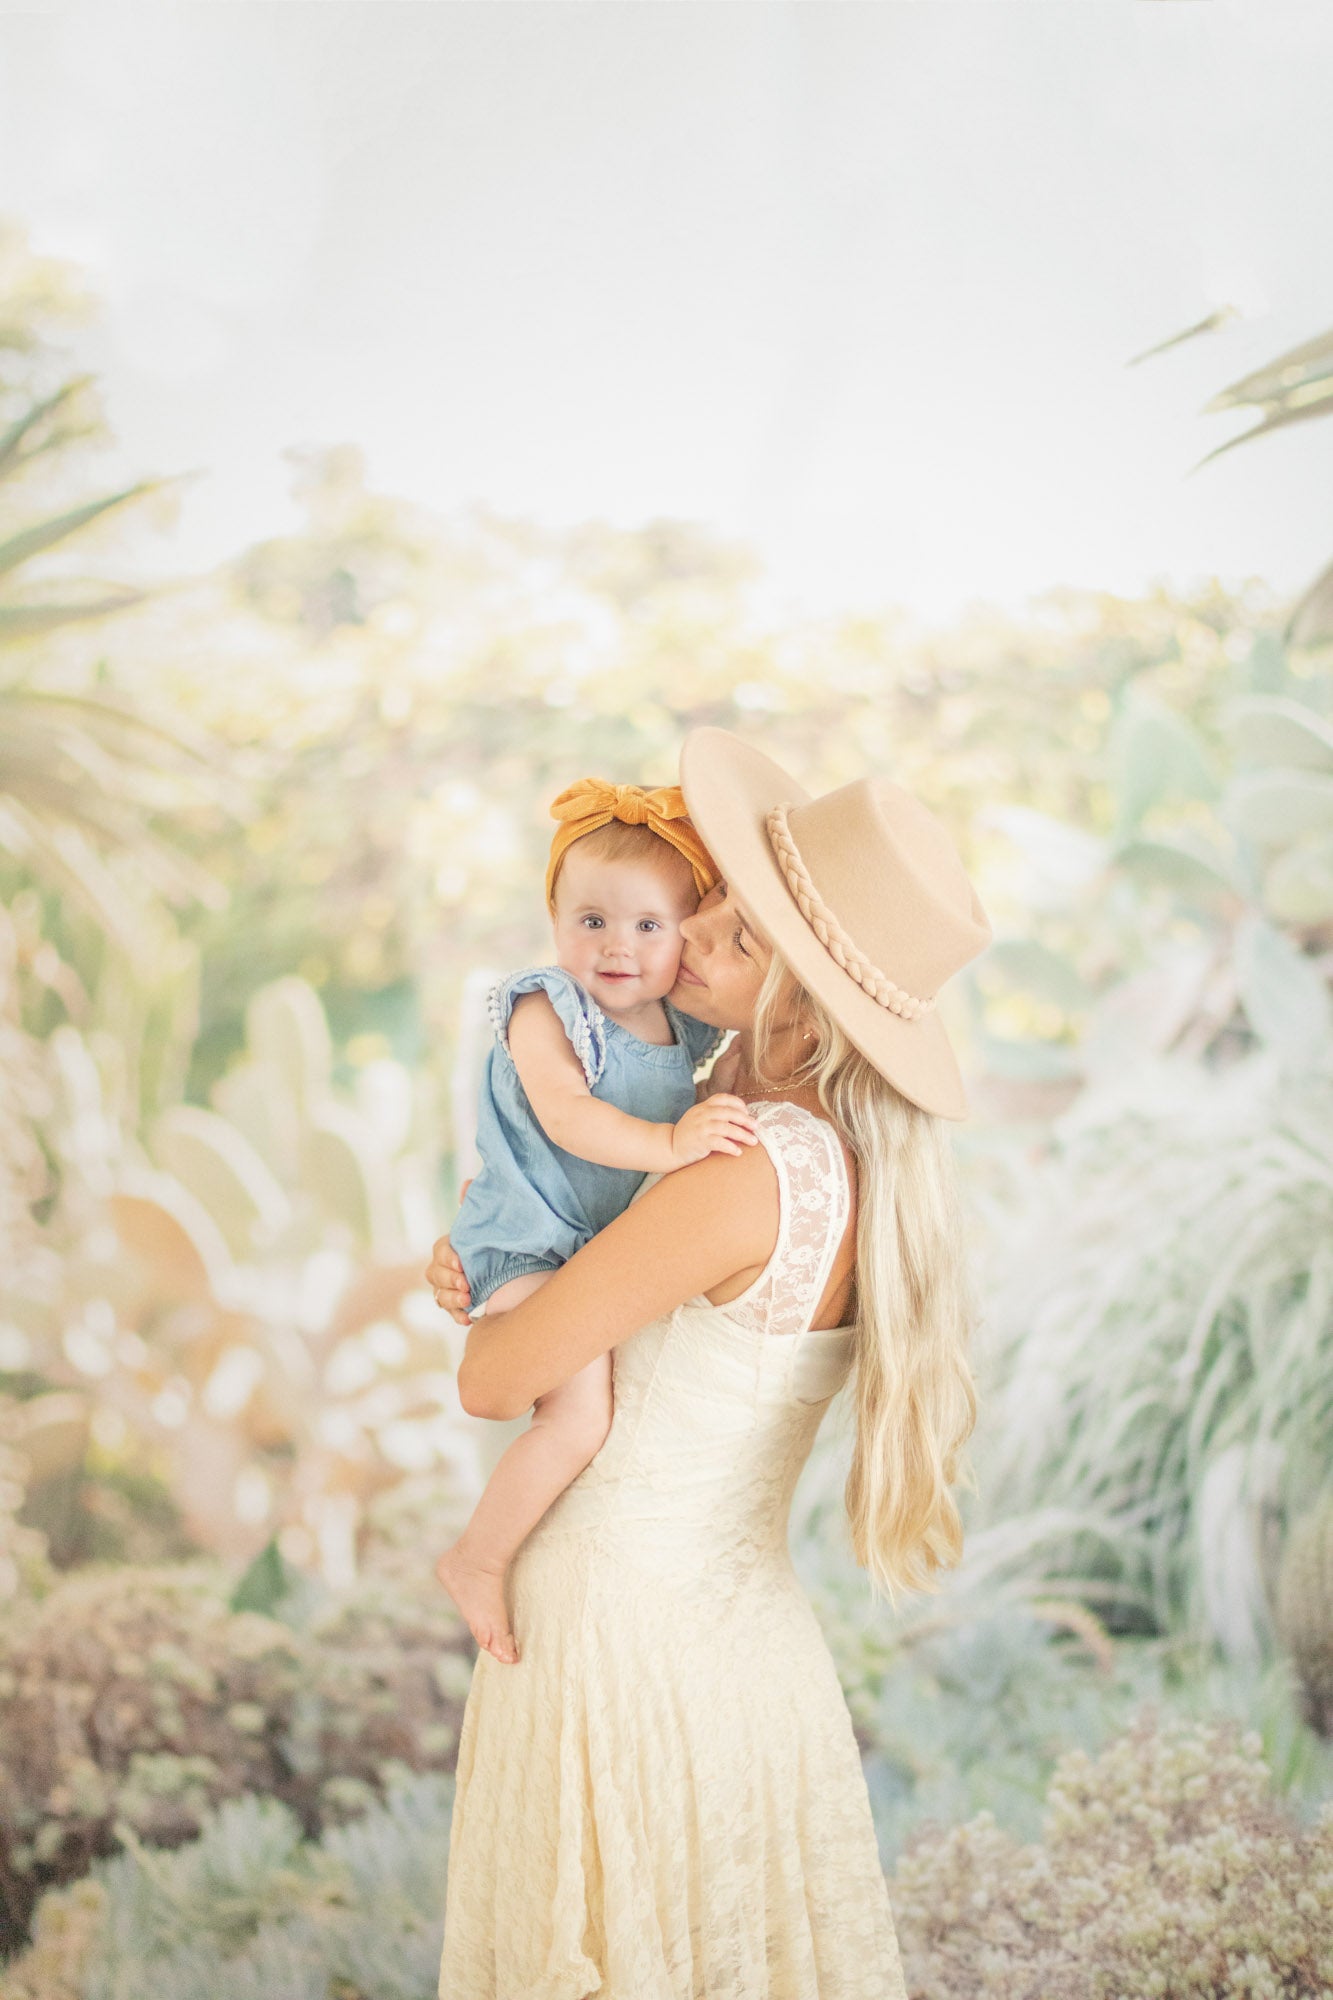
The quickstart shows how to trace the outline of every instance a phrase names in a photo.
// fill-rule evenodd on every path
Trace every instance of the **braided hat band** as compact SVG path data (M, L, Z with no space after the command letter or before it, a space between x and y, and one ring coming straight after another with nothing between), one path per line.
M691 731L681 750L681 778L690 813L722 876L774 952L879 1074L910 1103L933 1115L956 1119L967 1115L967 1093L948 1029L948 981L991 943L992 927L948 829L923 801L885 776L873 774L814 797L758 747L723 729L705 726Z
M768 835L780 867L800 911L836 964L881 1006L908 1022L936 1007L935 997L919 998L899 986L864 956L816 889L790 831L787 819L793 803L787 802L774 807L766 817Z

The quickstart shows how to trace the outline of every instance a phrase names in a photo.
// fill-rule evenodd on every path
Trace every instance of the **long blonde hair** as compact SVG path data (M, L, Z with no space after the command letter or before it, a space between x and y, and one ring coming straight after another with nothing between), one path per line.
M962 1454L977 1419L977 1395L967 1355L975 1316L968 1278L955 1159L943 1120L908 1101L857 1050L821 1003L804 989L775 951L759 994L754 1031L754 1066L762 1083L774 1033L779 1000L814 1027L813 1051L787 1081L813 1088L857 1161L856 1325L852 1389L856 1419L855 1442L845 1497L856 1559L869 1575L872 1591L896 1603L898 1589L937 1592L936 1573L957 1563L962 1553L962 1521L950 1487L975 1483Z

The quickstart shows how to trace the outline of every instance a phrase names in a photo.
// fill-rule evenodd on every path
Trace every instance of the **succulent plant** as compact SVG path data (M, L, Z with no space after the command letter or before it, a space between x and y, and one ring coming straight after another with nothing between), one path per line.
M0 1973L2 2000L116 2000L125 1993L164 1993L176 2000L271 2000L418 2000L433 1989L438 1974L453 1787L448 1777L429 1775L396 1780L385 1800L354 1824L327 1832L318 1843L305 1840L298 1817L274 1800L249 1797L226 1803L208 1815L199 1838L171 1855L150 1855L129 1835L125 1853L74 1886L48 1893L37 1911L32 1948Z
M1283 670L1269 682L1263 645L1254 643L1254 661L1213 715L1181 713L1157 692L1150 669L1121 690L1104 751L1116 821L1103 835L1016 804L987 807L981 816L1011 851L1005 894L1022 898L1022 918L960 980L984 1073L983 1099L1002 1113L1030 1118L1057 1115L1088 1085L1098 1089L1168 1053L1222 1066L1256 1043L1293 1068L1325 1060L1333 1037L1328 948L1333 942L1333 722L1300 694L1308 684ZM996 1032L1007 1021L1021 1032Z
M926 1829L888 1882L909 1990L915 2000L1143 2000L1322 2000L1333 1977L1333 1807L1304 1829L1276 1810L1255 1741L1227 1722L1163 1728L1146 1712L1095 1761L1079 1753L1065 1757L1049 1787L1043 1841L1020 1847L985 1814L951 1830ZM290 1810L271 1800L236 1799L205 1816L200 1838L168 1855L149 1855L132 1835L121 1857L97 1864L90 1879L48 1894L37 1909L32 1947L0 1979L3 2000L114 2000L119 1993L170 1993L173 2000L215 2000L221 1990L240 2000L421 2000L437 1975L452 1796L449 1779L427 1776L392 1784L383 1804L311 1843Z
M174 1845L195 1835L206 1813L221 1800L252 1792L287 1803L309 1833L352 1817L376 1802L397 1774L452 1769L474 1653L467 1630L429 1574L429 1556L423 1551L416 1590L383 1576L367 1576L346 1592L312 1589L293 1611L293 1622L229 1607L226 1578L210 1568L86 1571L63 1578L44 1600L13 1611L0 1635L0 1907L6 1914L0 1949L16 1942L40 1887L83 1875L95 1856L111 1851L117 1824L152 1846Z
M925 1831L900 1861L889 1887L912 2000L1063 2000L1322 2000L1333 1982L1333 1806L1326 1806L1314 1826L1301 1828L1276 1808L1256 1738L1230 1722L1160 1727L1147 1711L1095 1760L1075 1751L1061 1760L1048 1791L1043 1843L1020 1846L985 1813L959 1828Z
M1289 1533L1278 1575L1276 1618L1279 1635L1296 1668L1306 1720L1324 1737L1333 1737L1333 1488L1329 1488Z

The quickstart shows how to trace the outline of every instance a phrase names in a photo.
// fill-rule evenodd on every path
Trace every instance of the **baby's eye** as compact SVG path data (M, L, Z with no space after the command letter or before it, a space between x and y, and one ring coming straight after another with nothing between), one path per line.
M590 928L597 928L602 927L604 921L600 916L590 915L584 917L581 921L584 926Z
M652 932L660 929L661 925L655 920L644 919L639 921L639 928L645 931Z

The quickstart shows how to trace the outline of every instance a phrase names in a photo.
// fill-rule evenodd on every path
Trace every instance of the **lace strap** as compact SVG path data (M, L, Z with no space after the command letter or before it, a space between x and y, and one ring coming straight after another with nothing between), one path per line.
M788 1335L806 1330L815 1314L850 1216L850 1194L845 1159L836 1132L830 1122L786 1101L754 1103L760 1138L772 1156L779 1180L780 1214L778 1242L766 1279L750 1301L753 1316L768 1334Z

